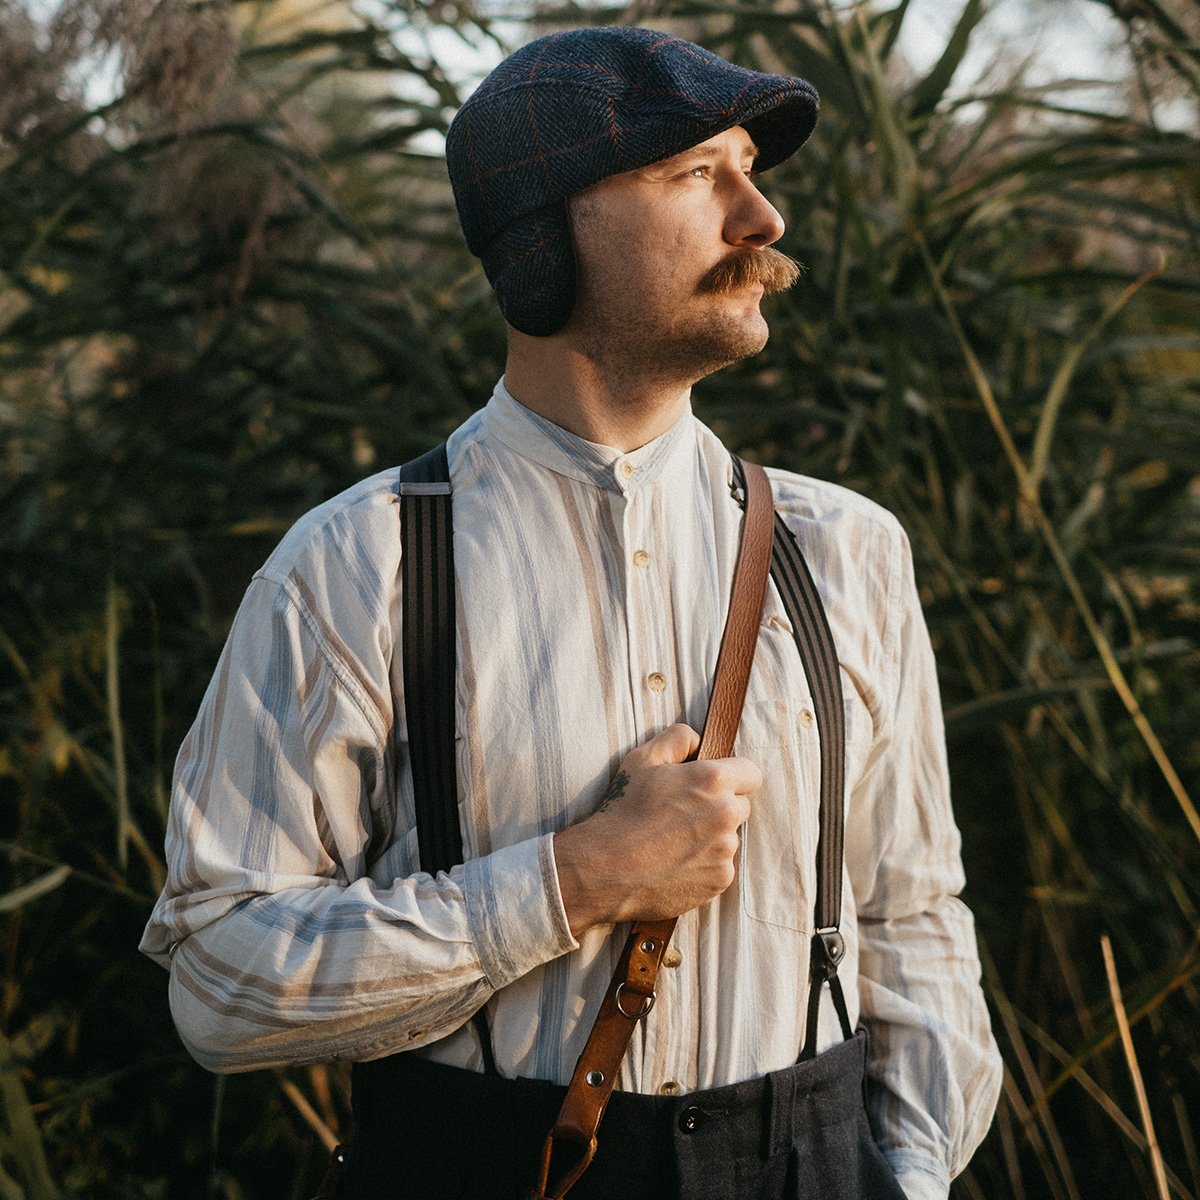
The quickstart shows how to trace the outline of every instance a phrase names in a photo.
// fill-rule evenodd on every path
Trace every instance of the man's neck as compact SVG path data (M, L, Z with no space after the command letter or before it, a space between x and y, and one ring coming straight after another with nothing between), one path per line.
M508 392L524 406L583 439L627 452L645 445L674 425L688 408L692 386L686 382L657 380L640 373L606 370L589 357L562 346L550 346L520 335L510 338L505 377Z

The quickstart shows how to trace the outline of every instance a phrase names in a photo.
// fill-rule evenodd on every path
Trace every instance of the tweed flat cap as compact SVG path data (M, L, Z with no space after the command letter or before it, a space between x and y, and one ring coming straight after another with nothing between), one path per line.
M737 125L745 128L760 150L755 168L766 170L787 158L809 137L818 116L817 92L805 80L743 69L680 37L645 29L608 27L571 30L536 39L499 64L461 107L447 133L446 157L460 220L470 251L480 258L508 323L528 334L544 336L557 332L569 319L575 297L575 263L564 199L608 177L670 157Z

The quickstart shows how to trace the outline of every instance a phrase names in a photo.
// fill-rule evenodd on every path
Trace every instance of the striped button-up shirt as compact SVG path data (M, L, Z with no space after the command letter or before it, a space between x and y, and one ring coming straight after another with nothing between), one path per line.
M371 477L301 519L252 581L176 769L167 844L169 877L142 944L170 969L172 1011L187 1047L204 1066L225 1072L334 1057L369 1059L405 1049L469 1069L483 1067L471 1013L486 1003L500 1072L567 1082L623 943L624 929L598 928L573 939L558 889L552 835L597 808L623 755L673 722L703 725L741 527L727 450L690 412L656 440L628 454L584 441L521 407L500 383L489 404L449 438L458 590L457 769L466 863L434 878L418 869L406 726L399 646L399 527L395 470ZM882 1147L910 1197L941 1197L988 1127L998 1088L998 1062L982 997L971 916L956 896L963 883L934 666L903 531L884 509L836 485L771 470L776 505L797 538L827 609L842 672L847 734L843 983L851 1018L869 1026L872 1119ZM811 697L786 614L770 585L736 749L765 776L743 831L736 881L725 894L680 918L653 1014L637 1027L618 1085L641 1093L687 1091L750 1078L792 1064L802 1043L815 884L819 750ZM827 995L819 1022L822 1048L842 1037Z

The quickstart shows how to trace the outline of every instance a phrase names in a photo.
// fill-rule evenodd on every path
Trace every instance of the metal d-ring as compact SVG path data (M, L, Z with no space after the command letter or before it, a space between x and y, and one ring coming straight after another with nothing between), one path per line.
M624 981L617 985L614 995L614 1004L618 1012L623 1016L632 1021L639 1020L647 1016L654 1006L656 996L654 992L642 996L644 1003L640 1012L630 1013L623 1008L621 1003L622 993L627 989Z

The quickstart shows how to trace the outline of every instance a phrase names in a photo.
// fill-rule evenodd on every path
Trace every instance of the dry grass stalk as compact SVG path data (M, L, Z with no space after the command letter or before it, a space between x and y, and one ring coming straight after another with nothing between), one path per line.
M1100 938L1110 993L1122 1044L1134 1087L1156 1185L1159 1200L1170 1200L1163 1160L1155 1132L1144 1083L1136 1055L1118 980L1110 939L1106 934Z
M338 1145L338 1138L323 1120L296 1085L292 1081L285 1079L281 1083L281 1089L307 1124L314 1130L327 1150L331 1151Z

